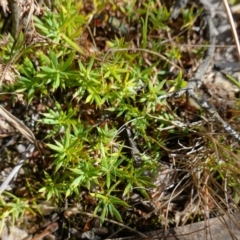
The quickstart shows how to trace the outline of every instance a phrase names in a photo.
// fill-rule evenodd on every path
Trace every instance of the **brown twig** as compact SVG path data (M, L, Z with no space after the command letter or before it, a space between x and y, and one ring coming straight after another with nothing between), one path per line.
M38 235L31 239L34 240L42 240L44 236L45 237L48 236L52 234L54 232L59 228L59 224L57 222L53 223L46 227L46 228L42 233Z

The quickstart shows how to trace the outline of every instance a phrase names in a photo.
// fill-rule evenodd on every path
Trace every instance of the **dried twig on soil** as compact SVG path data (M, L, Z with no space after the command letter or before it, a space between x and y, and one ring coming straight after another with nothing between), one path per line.
M2 184L1 183L0 190L0 194L2 194L2 192L6 189L10 182L13 178L18 172L22 166L23 164L29 156L29 154L33 152L35 147L33 146L35 145L30 144L27 149L22 155L22 156L17 165L16 165L8 176Z
M31 239L34 240L40 240L51 235L53 235L51 234L59 228L59 224L56 222L54 223L52 223L48 226L46 228L41 234L39 234L33 238Z
M18 119L9 112L4 108L1 105L0 107L0 115L1 115L15 128L26 138L32 143L32 144L30 144L26 152L24 152L19 162L13 169L6 179L2 184L0 187L0 194L4 191L10 182L20 169L23 164L28 157L29 157L29 153L31 153L33 152L35 147L38 147L38 144L34 135L31 130ZM36 146L32 145L35 144L35 145Z

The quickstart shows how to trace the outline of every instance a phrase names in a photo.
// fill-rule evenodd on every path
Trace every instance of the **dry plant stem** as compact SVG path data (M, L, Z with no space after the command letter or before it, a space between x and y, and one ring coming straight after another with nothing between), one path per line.
M169 202L168 200L167 205L166 210L167 208L166 215L166 220L168 217L168 211L170 208L170 204L172 200L183 192L186 187L190 185L190 182L189 182L183 186L180 190L179 189L176 194L176 191L177 189L184 180L190 176L189 172L188 174L185 175L178 183L174 188L169 198ZM166 231L168 227L166 223L165 228ZM162 208L164 205L166 204L162 204Z
M205 168L203 172L203 176L205 180L204 179L203 189L203 193L204 207L204 211L205 215L204 216L205 220L209 219L210 217L209 201L209 192L207 186L208 186L209 176L209 175Z
M95 49L98 49L93 35L91 30L89 26L87 26L88 31L92 41Z
M196 72L192 78L192 79L188 81L187 87L188 93L194 92L194 90L196 90L200 88L202 84L202 81L205 75L209 68L209 66L212 66L213 64L213 59L215 51L216 35L215 37L214 30L213 32L214 26L212 20L210 16L207 16L208 21L209 34L210 44L206 54L206 56L202 61Z
M34 240L41 240L45 237L49 236L50 235L59 228L59 224L57 223L53 223L49 225L42 233L38 235L31 239Z
M226 206L229 212L230 207L229 209L229 203L228 190L227 192L228 188L228 181L227 183L228 177L228 172L227 170L226 175L224 181L224 188L225 200Z
M133 137L131 131L128 127L126 127L126 131L128 138L130 146L132 157L133 157L135 166L138 168L142 167L142 160L140 156L141 154L136 145L133 139Z
M223 0L224 8L225 6L226 11L229 21L233 35L237 50L238 54L238 58L240 62L240 48L238 36L235 26L231 11L227 0Z
M147 238L148 240L148 236L128 226L123 224L110 219L105 218L105 221L110 222L114 224L118 225L129 230L137 234L143 238ZM78 213L83 215L91 217L100 219L100 217L90 213L84 212L76 208L71 208L69 209L65 209L65 211L68 210L76 214Z
M224 129L232 136L236 139L240 141L240 136L230 125L226 123L214 109L212 109L210 105L205 101L198 100L200 99L198 97L193 91L189 93L189 96L195 100L195 101L199 103L200 106L204 109L213 117L220 123L221 123Z
M1 115L15 128L27 139L32 143L34 143L37 147L38 145L38 144L34 135L31 130L18 119L14 116L8 111L4 108L5 107L0 106L0 115Z
M129 125L127 124L131 124L130 123L140 119L143 119L145 117L143 116L141 117L140 117L130 120L122 125L118 130L116 134L114 135L113 139L115 139L123 130L124 132L125 127Z
M29 156L29 153L32 153L34 151L34 147L35 148L33 144L30 144L27 149L26 152L23 153L21 158L19 162L13 169L6 179L5 180L0 187L0 194L2 194L2 192L6 189L10 182L20 169L25 161Z
M32 15L33 17L34 7L35 7L34 4L34 0L31 0L31 4L29 12L27 18L26 23L26 27L25 32L27 32L29 28L30 24L30 22L33 18Z

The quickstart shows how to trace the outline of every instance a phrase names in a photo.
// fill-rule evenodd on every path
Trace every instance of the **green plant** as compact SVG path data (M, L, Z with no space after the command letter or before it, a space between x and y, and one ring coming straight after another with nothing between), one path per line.
M42 105L39 124L34 131L45 143L47 149L42 171L42 158L38 163L39 182L30 190L32 198L39 198L53 199L60 209L63 201L69 201L70 205L82 204L82 209L100 217L102 224L106 218L111 218L129 225L134 217L136 222L149 214L140 203L134 204L131 198L135 193L139 198L141 203L148 202L159 207L150 212L152 222L159 223L163 219L168 222L168 211L172 219L177 211L182 212L182 206L188 202L194 203L191 198L194 192L200 199L196 212L186 214L186 219L201 219L200 209L205 209L203 202L212 197L224 199L228 186L234 193L232 199L238 203L239 199L237 173L233 170L238 167L238 153L232 154L237 149L231 149L228 144L234 146L230 140L218 136L221 130L207 122L202 121L207 118L197 110L189 107L187 96L182 96L179 100L174 97L166 99L166 94L178 91L186 87L189 69L203 54L207 47L199 47L189 50L186 46L191 40L193 29L201 17L202 10L194 7L183 9L180 18L173 24L167 4L159 9L159 1L148 0L140 4L131 1L119 7L117 3L94 1L89 11L81 0L77 5L74 0L55 1L54 11L45 11L42 16L34 17L34 26L44 41L37 44L31 43L25 48L19 46L25 36L21 33L16 46L13 50L14 59L13 63L20 75L16 83L3 89L17 93L23 93L30 107ZM99 30L99 35L92 36L94 15L106 10L113 16L121 15L133 36L119 37L107 27ZM6 219L7 214L12 214L13 223L30 208L28 201L8 194L8 200L5 195L0 202L2 219ZM0 52L0 56L4 63L8 62L14 41L11 37L9 42L4 44ZM83 201L82 192L86 192L97 202L88 209L88 203ZM201 44L205 44L205 40L202 36L196 39ZM132 219L125 223L125 218L130 212ZM213 194L206 198L206 188ZM181 198L181 208L178 203ZM224 163L218 164L224 159Z
M13 226L23 218L25 212L27 211L33 213L32 207L27 199L21 199L8 192L5 192L4 196L2 196L0 198L0 217L1 221L0 232L2 232L4 226L5 227L7 225L6 223L10 221ZM7 195L8 201L4 200L4 197L6 197Z
M102 208L101 221L109 214L121 222L121 207L129 208L128 202L123 200L123 195L127 200L135 187L144 197L149 198L146 188L154 187L150 179L143 174L153 166L152 157L156 159L158 155L151 152L149 156L146 152L141 155L143 165L141 169L135 169L132 157L125 153L125 143L121 138L117 129L118 122L106 122L101 127L101 121L92 119L97 122L93 127L81 116L85 114L80 103L88 104L92 107L93 115L98 111L103 115L106 111L108 116L123 117L124 122L131 121L137 137L143 136L148 143L149 147L161 149L149 140L147 130L151 123L152 119L147 117L147 113L155 113L157 105L163 104L158 100L158 96L165 94L164 87L166 80L160 73L155 81L151 79L160 60L155 57L153 65L146 67L142 52L133 53L127 49L131 46L122 39L115 38L106 44L117 50L102 57L102 62L94 56L86 59L78 56L84 55L82 50L75 40L81 34L89 16L84 16L78 13L83 6L81 2L75 7L73 1L62 2L58 6L55 12L46 11L42 17L34 17L35 26L39 32L50 40L50 44L43 47L30 46L27 51L23 52L23 61L19 63L18 68L21 75L15 87L18 92L26 92L29 105L38 94L41 98L46 96L50 99L55 97L56 92L61 91L64 99L51 100L51 104L42 115L41 124L51 128L46 137L47 145L52 152L53 163L50 171L44 171L43 183L39 190L48 200L52 198L58 200L79 195L82 187L86 188L98 201L97 207L93 213L98 213ZM146 49L148 42L147 36L148 30L148 20L157 29L157 22L161 20L161 29L168 29L164 23L167 19L168 14L166 9L163 9L164 17L157 12L141 11L145 15L143 23L143 37L142 46ZM31 56L33 51L38 63L37 68ZM154 43L156 51L165 50ZM66 103L67 110L62 109L62 103ZM65 93L70 91L70 98Z

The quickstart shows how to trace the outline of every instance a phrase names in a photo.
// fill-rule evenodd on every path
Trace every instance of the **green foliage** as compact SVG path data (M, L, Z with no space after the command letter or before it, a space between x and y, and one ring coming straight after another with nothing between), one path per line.
M0 54L1 60L5 63L9 61L11 57L11 53L14 41L14 38L11 36L2 35L0 39L1 43L1 49Z
M188 9L183 9L182 13L183 15L184 25L183 23L182 29L185 28L187 28L192 27L198 16L202 13L202 9L198 9L197 12L192 8Z
M20 218L21 220L25 212L26 211L34 213L33 212L31 208L31 207L26 199L22 199L18 198L12 194L8 192L5 192L4 196L1 196L0 199L0 217L1 221L0 232L2 232L3 228L3 227L7 225L6 222L8 222L10 218L11 220L11 224L14 226L16 222L19 222ZM7 195L8 199L7 203L4 199L5 195Z
M45 11L43 16L34 17L34 25L39 33L48 41L41 45L31 45L25 50L21 52L21 58L17 61L16 66L20 74L18 82L10 90L23 93L29 104L39 98L49 100L45 112L41 114L40 124L49 131L44 133L46 144L51 153L51 163L45 170L41 180L39 193L48 200L52 198L59 202L67 198L80 199L82 189L87 190L90 195L96 199L97 204L93 214L99 214L102 222L109 216L122 222L122 214L130 206L129 199L133 191L137 191L145 200L150 198L148 189L154 187L152 182L158 170L162 168L161 158L167 150L165 145L170 134L182 134L181 127L172 124L176 119L176 115L172 113L166 101L160 100L162 95L185 88L187 84L181 71L173 75L170 71L169 60L175 64L181 62L184 52L179 46L172 44L162 44L169 32L169 20L170 12L166 7L156 8L156 1L146 1L135 12L130 5L136 3L126 3L126 7L121 7L121 12L136 20L141 27L139 31L138 45L136 49L130 47L132 43L116 36L107 40L105 48L111 48L108 52L103 54L98 51L85 51L79 42L79 37L84 37L87 31L86 43L90 41L91 14L83 14L83 1L55 1L55 11ZM6 214L12 214L14 220L30 207L11 195L11 205L1 199L2 211L2 218L6 218ZM190 31L202 11L191 8L182 10L183 22L181 27ZM133 141L139 151L138 156L141 160L141 167L137 167L133 152L133 146L129 146L130 137L122 134L124 127L129 127L133 133ZM13 45L13 38L2 49L0 57L6 61ZM94 10L103 9L107 2L94 1ZM201 55L205 48L199 48L192 51L197 55ZM225 173L215 169L223 180ZM184 37L176 37L176 42L181 43ZM238 187L237 182L231 181L230 185ZM240 195L236 194L236 200Z
M164 6L159 9L155 8L151 9L151 11L149 13L149 21L150 21L152 25L151 27L151 31L154 30L159 30L159 28L165 30L169 30L169 29L166 23L168 20L170 16L170 13L165 6Z
M82 33L82 27L86 24L86 20L84 16L77 14L82 6L81 2L76 5L74 1L69 1L66 3L62 2L57 5L58 13L54 13L50 11L46 11L44 17L40 18L34 17L35 25L40 31L43 35L51 39L55 43L60 43L60 41L65 42L69 47L74 49L74 50L83 54L82 50L73 40Z
M45 170L42 185L38 191L48 199L54 198L59 201L64 198L73 197L78 197L82 188L87 189L98 202L94 214L100 214L102 223L109 214L118 220L122 222L121 209L129 207L127 200L134 189L138 190L143 197L150 198L146 189L153 186L151 178L145 176L146 171L156 174L151 168L158 165L157 160L162 149L149 139L147 131L153 120L147 113L155 114L156 106L165 105L157 98L165 93L164 88L166 81L163 75L157 73L154 81L152 77L155 72L154 68L159 65L161 61L153 56L153 63L150 67L145 65L143 52L132 53L128 49L130 45L123 38L110 40L106 43L114 50L100 59L93 55L87 57L76 40L81 35L90 16L86 16L78 13L83 6L81 1L75 7L75 1L59 1L56 5L56 11L45 11L43 16L34 17L34 24L39 33L48 39L49 44L44 44L43 47L31 46L22 54L22 62L17 63L20 76L15 88L19 92L25 93L29 105L37 95L41 98L47 96L51 103L39 122L50 129L46 135L47 145L51 151L53 160L51 171ZM126 154L125 141L120 137L117 122L108 122L101 125L101 121L93 119L95 125L89 124L82 116L86 112L80 103L88 104L96 111L101 111L103 115L122 117L124 122L131 122L137 138L145 140L150 148L155 150L148 153L141 154L142 162L142 168L135 168L134 158ZM146 49L148 42L149 21L152 25L154 30L159 28L167 29L165 23L169 15L165 7L160 13L156 11L150 11L152 2L147 9L139 12L143 17L143 35L142 46ZM165 48L153 43L155 51L163 51ZM57 92L63 93L61 100L55 96ZM4 48L8 52L10 44ZM63 103L68 107L63 111ZM163 71L168 65L164 63ZM127 8L121 10L127 12ZM34 59L37 58L37 66ZM70 92L69 97L66 92Z
M14 87L17 92L25 93L29 104L37 97L47 97L51 103L39 122L50 129L46 135L47 145L51 151L53 160L51 170L45 170L42 185L38 191L48 200L53 198L59 201L64 198L73 197L78 197L82 188L87 189L98 202L94 214L100 214L102 223L109 214L118 220L122 222L121 209L129 207L127 200L134 189L138 190L144 198L150 198L146 189L153 186L151 178L145 176L145 172L150 171L154 176L155 172L151 168L158 165L157 160L162 149L149 139L147 129L152 123L153 119L146 114L154 114L158 105L165 106L157 98L165 93L164 88L166 80L162 74L156 74L156 79L151 78L155 73L154 68L158 66L161 61L153 55L151 66L146 66L143 52L132 53L128 49L130 45L123 38L110 40L106 43L114 50L103 56L97 57L93 55L88 57L78 43L77 39L83 32L88 20L92 16L79 14L84 4L80 1L76 6L75 1L57 1L55 11L45 11L43 16L34 17L34 25L39 33L49 42L41 47L32 45L21 53L22 57L17 66L20 75L19 80ZM96 111L101 110L103 117L106 111L108 116L122 117L124 123L129 121L135 131L136 138L143 139L153 151L141 154L142 168L135 168L134 158L126 154L126 144L119 134L117 121L101 124L100 120L93 119L95 125L89 124L82 116L86 112L80 103L88 104ZM138 14L142 14L142 41L141 46L145 49L148 45L149 23L153 31L160 29L167 30L166 22L169 16L168 12L165 7L159 11L151 11L153 2L149 2ZM13 42L11 41L3 49L1 53L6 58L11 50ZM161 47L156 41L153 45L155 51L163 51L166 47ZM126 7L121 9L124 14L132 10ZM57 92L63 93L62 99L55 96ZM17 210L13 208L14 213L18 216ZM170 55L176 56L175 52L169 53ZM168 65L164 63L163 71ZM63 110L64 103L68 109ZM70 97L65 93L70 92ZM22 206L20 203L15 205Z
M66 55L61 52L56 55L50 49L49 57L41 52L36 55L40 57L41 64L40 67L40 71L37 71L31 60L26 56L22 65L19 66L19 70L22 75L18 84L18 92L27 92L28 100L30 103L33 98L34 94L36 90L40 90L43 95L48 95L49 92L54 92L60 86L63 90L66 87L72 87L77 84L75 80L77 77L77 72L73 70L71 65L74 58L74 54L72 53L69 54L67 60L62 58Z
M45 54L45 66L41 66L42 71L38 74L35 76L38 78L46 81L46 84L50 84L52 87L52 91L54 91L59 87L63 89L66 87L66 83L67 81L70 86L74 86L74 80L76 79L77 75L75 71L72 71L70 67L74 58L74 54L70 54L67 59L61 59L62 55L58 56L57 56L51 51L50 51L49 55L49 59Z
M125 207L129 207L129 205L125 203L125 202L114 196L110 194L112 190L111 188L107 193L101 193L103 194L96 193L91 195L99 199L99 202L96 208L95 209L94 213L97 214L100 209L101 211L101 215L100 217L102 223L108 214L109 213L119 221L122 222L122 218L121 215L115 206L116 205L124 206ZM115 186L111 187L114 188L115 188Z

